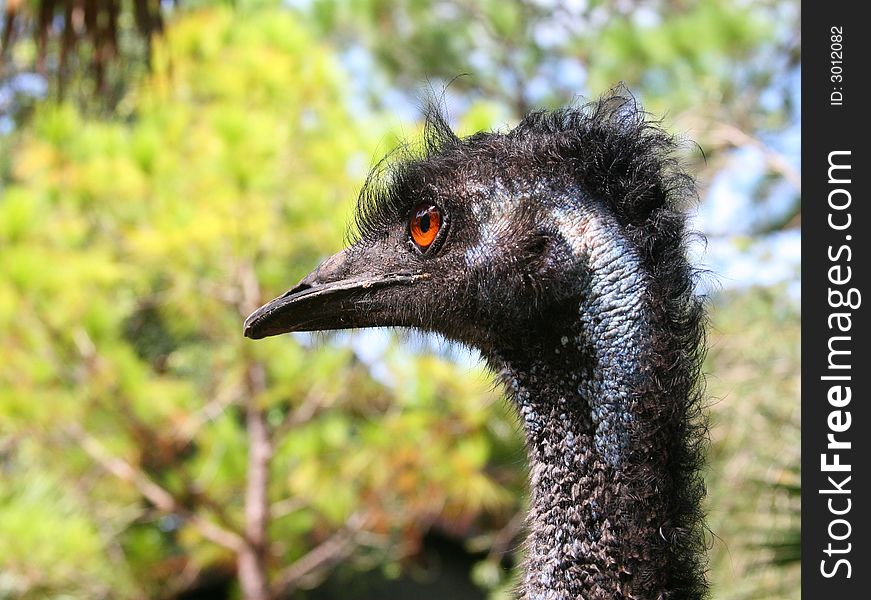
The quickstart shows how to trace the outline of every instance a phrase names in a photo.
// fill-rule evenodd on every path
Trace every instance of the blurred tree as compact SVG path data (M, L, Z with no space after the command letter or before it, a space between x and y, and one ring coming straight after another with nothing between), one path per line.
M60 98L72 82L84 87L75 94L77 100L90 106L112 107L123 93L131 71L138 70L149 62L152 39L163 30L165 9L159 0L134 0L129 3L118 0L7 0L0 25L0 79L8 79L17 73L31 70L53 82L55 91Z
M71 104L41 105L29 128L19 133L0 206L0 462L5 484L0 494L0 596L168 597L217 572L236 572L245 599L272 598L315 583L334 565L352 556L369 565L395 561L416 550L424 533L435 524L461 535L474 531L483 517L504 525L518 508L522 476L514 466L520 452L509 415L490 406L497 397L478 370L462 374L439 358L384 355L383 364L392 385L377 382L350 348L328 344L315 353L299 338L252 344L241 337L241 319L339 244L349 202L365 172L372 134L344 108L342 76L331 56L287 12L192 11L155 42L153 72L119 104L117 118L86 119Z
M711 348L705 370L709 373L707 390L711 397L711 443L707 476L709 508L707 524L712 534L711 571L714 598L725 600L749 598L800 598L800 403L801 333L799 308L788 299L782 288L769 288L756 288L748 292L722 294L713 305L709 339Z
M698 153L690 157L703 185L715 179L735 150L749 150L760 155L766 167L755 183L758 213L768 215L742 233L761 233L795 227L800 223L800 179L792 157L786 156L777 136L798 125L797 82L800 64L799 3L776 0L739 4L725 0L690 2L599 0L572 2L564 0L414 0L399 3L386 0L316 0L301 3L323 34L360 63L359 53L370 57L375 75L367 72L363 91L375 107L390 107L396 96L414 92L427 80L436 88L449 84L449 94L465 102L482 98L507 108L509 119L518 119L534 108L567 105L581 96L596 97L621 80L638 93L647 111L667 116L671 127L686 133L704 149L705 162ZM770 190L781 182L792 189L790 202L784 207L771 201Z

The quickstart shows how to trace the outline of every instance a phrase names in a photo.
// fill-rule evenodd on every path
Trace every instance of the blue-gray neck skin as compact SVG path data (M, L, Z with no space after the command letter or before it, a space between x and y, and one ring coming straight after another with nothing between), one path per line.
M663 403L673 402L657 385L651 358L656 351L654 313L649 304L649 277L632 247L623 239L620 228L605 215L579 212L557 216L559 232L582 266L574 322L568 329L540 331L525 340L517 353L490 357L493 364L501 364L502 373L525 426L530 465L531 502L524 578L520 597L531 600L607 599L624 598L648 599L690 597L671 590L673 569L685 567L674 562L668 538L672 513L667 494L673 487L668 462L674 441L673 411L663 410Z

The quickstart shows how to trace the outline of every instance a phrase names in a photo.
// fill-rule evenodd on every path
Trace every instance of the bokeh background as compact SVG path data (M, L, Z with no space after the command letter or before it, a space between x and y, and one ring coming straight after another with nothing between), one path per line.
M420 133L420 97L434 89L459 133L511 127L527 111L595 98L621 80L683 140L684 160L698 179L700 203L690 212L707 241L693 245L694 261L703 269L698 292L710 297L710 350L706 364L711 440L706 477L712 599L799 598L800 48L798 1L585 0L291 0L4 0L0 5L0 598L313 598L508 598L522 548L526 461L516 419L474 354L437 339L377 331L321 336L291 335L252 343L241 336L241 320L251 309L282 292L341 244L354 199L371 164L400 142Z

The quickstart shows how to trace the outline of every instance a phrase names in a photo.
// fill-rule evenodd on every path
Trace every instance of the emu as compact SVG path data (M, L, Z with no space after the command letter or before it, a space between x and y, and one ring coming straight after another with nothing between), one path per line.
M408 154L373 170L358 199L356 236L347 248L328 259L286 293L253 312L244 323L244 335L256 339L288 332L383 326L409 327L438 333L475 348L502 381L525 429L531 492L525 560L518 594L523 600L614 599L692 599L706 596L704 527L700 506L705 487L700 473L706 430L701 403L700 365L703 357L704 304L694 293L694 272L686 258L687 232L682 206L695 197L694 183L676 159L677 142L642 111L631 94L619 87L596 102L552 112L534 112L508 133L482 132L460 139L435 108L428 111L423 155Z

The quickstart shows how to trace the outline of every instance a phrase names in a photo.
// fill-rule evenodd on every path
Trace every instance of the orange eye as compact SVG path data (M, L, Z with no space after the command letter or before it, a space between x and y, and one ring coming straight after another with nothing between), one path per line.
M414 211L410 224L410 234L413 241L420 250L426 250L435 240L442 224L442 215L440 211L436 206L426 203L418 206Z

